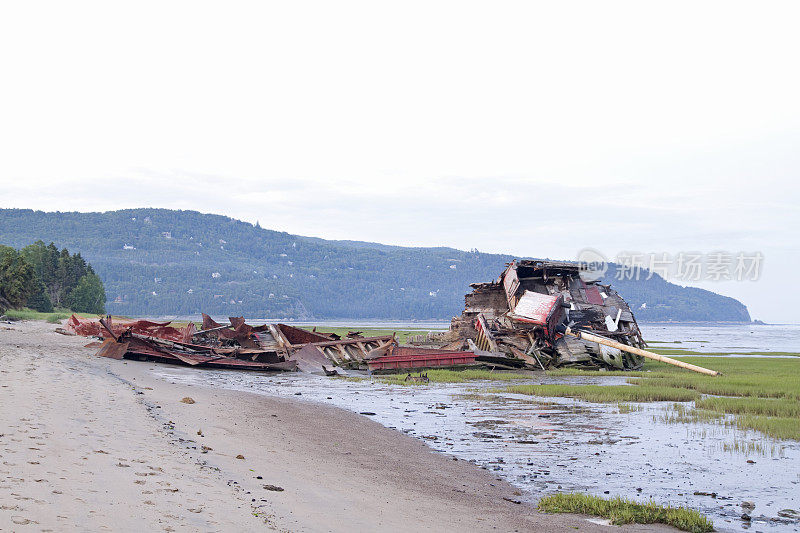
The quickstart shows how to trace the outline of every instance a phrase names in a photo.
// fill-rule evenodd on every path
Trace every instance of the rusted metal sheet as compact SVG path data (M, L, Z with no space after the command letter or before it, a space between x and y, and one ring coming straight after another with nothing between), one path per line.
M204 334L210 337L215 337L219 339L225 339L232 340L237 337L237 333L231 324L223 325L213 320L209 315L202 313L202 330Z
M469 365L475 364L476 354L472 352L458 351L452 351L454 352L426 350L418 353L410 353L405 350L403 355L390 355L369 360L367 363L369 369L375 371L399 370L404 369L420 369L436 367L449 367Z
M246 370L296 370L296 363L284 361L272 363L260 362L218 354L213 348L195 345L193 350L191 345L180 346L176 344L172 346L157 343L152 339L131 336L127 334L122 336L117 344L127 345L124 355L128 358L152 360L171 363L182 363L187 365ZM108 341L112 343L116 341Z
M246 324L243 317L229 317L229 324L225 325L217 323L208 314L202 313L203 322L202 330L194 334L193 337L213 344L229 346L235 345L253 349L266 348L275 346L267 346L270 333L270 325L266 324L257 326L253 326Z
M103 335L101 332L103 329L99 322L80 319L80 318L73 314L67 321L66 326L66 330L77 335L86 336L97 336L102 337Z
M129 347L129 343L125 342L120 343L112 339L108 339L103 342L96 355L100 357L105 357L118 360L123 359Z
M289 360L295 360L302 357L311 361L320 361L319 356L324 357L330 364L350 368L366 368L365 361L385 355L390 347L396 343L393 335L370 337L311 343L302 347L302 355L299 349L290 354ZM316 350L317 354L311 355Z
M67 321L66 329L78 335L87 336L96 336L106 338L120 335L126 330L145 335L180 342L190 342L196 330L195 325L191 322L181 329L168 325L172 322L154 322L146 320L131 320L108 317L102 319L108 327L104 327L99 320L83 319L73 314Z
M604 304L604 300L600 294L599 288L595 285L588 285L582 280L581 280L586 296L586 301L590 304L594 305L603 306Z
M543 326L547 325L548 319L556 310L561 301L561 295L554 296L531 292L526 290L509 316L515 319Z
M255 370L295 370L332 375L343 372L345 368L365 370L372 368L382 369L421 368L475 364L475 353L456 350L441 350L399 346L394 335L363 337L356 331L341 339L334 335L281 324L247 325L242 317L229 317L230 324L220 324L204 313L202 329L198 332L193 323L184 328L171 327L169 322L134 321L106 318L97 322L74 317L72 327L83 334L108 337L96 355L118 359L125 358L189 365L187 366ZM491 332L484 322L484 327L491 338ZM376 365L369 365L373 360L380 360Z
M312 343L325 342L329 342L335 340L328 336L319 333L306 330L285 324L279 323L276 326L286 342L292 346L298 346Z
M332 367L334 366L332 362L318 347L311 345L307 345L295 351L292 355L289 360L295 362L298 370L302 372L323 374L327 375Z

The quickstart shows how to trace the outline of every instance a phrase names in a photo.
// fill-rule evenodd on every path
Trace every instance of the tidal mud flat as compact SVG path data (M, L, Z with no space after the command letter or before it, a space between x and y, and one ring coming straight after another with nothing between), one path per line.
M712 518L718 530L796 531L800 525L796 517L784 511L797 509L800 502L800 442L769 438L758 432L699 421L689 424L669 422L677 403L597 404L565 398L542 398L499 392L508 382L433 383L425 386L398 386L370 378L358 381L294 375L257 375L159 366L156 371L161 378L178 383L200 384L325 403L362 413L388 427L416 437L435 450L474 463L520 488L522 499L533 503L544 494L575 491L604 496L622 495L638 501L653 501L696 509ZM516 383L625 385L625 377L551 377L541 374Z

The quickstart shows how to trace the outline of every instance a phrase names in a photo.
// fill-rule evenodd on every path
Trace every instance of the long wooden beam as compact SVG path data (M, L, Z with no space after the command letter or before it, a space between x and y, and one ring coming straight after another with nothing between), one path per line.
M568 326L565 331L565 334L581 339L588 340L603 345L615 348L626 352L631 353L700 373L712 376L716 376L720 374L719 372L694 365L631 346L580 330L573 331Z

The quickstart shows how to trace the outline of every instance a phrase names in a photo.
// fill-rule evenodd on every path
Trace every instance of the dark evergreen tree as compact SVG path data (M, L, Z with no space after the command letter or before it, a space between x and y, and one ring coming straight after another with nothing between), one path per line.
M71 292L69 298L71 309L78 312L101 314L105 314L105 305L106 297L103 285L99 277L93 273L89 273L80 278L76 286Z
M53 312L54 308L47 292L45 285L37 276L34 282L34 290L30 297L27 299L26 306L36 311L47 313Z
M18 308L23 306L35 288L35 270L15 249L0 245L0 313L10 308Z

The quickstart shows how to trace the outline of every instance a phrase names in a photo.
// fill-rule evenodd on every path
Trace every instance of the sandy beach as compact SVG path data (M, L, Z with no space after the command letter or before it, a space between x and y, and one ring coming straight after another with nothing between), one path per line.
M84 347L91 339L58 335L53 324L32 321L0 325L0 531L327 531L609 531L617 528L588 521L586 517L542 514L529 504L507 501L519 499L517 489L474 465L431 450L421 442L360 415L333 407L297 400L171 383L152 375L153 363L94 358L95 349ZM662 526L625 526L626 531L673 530Z

